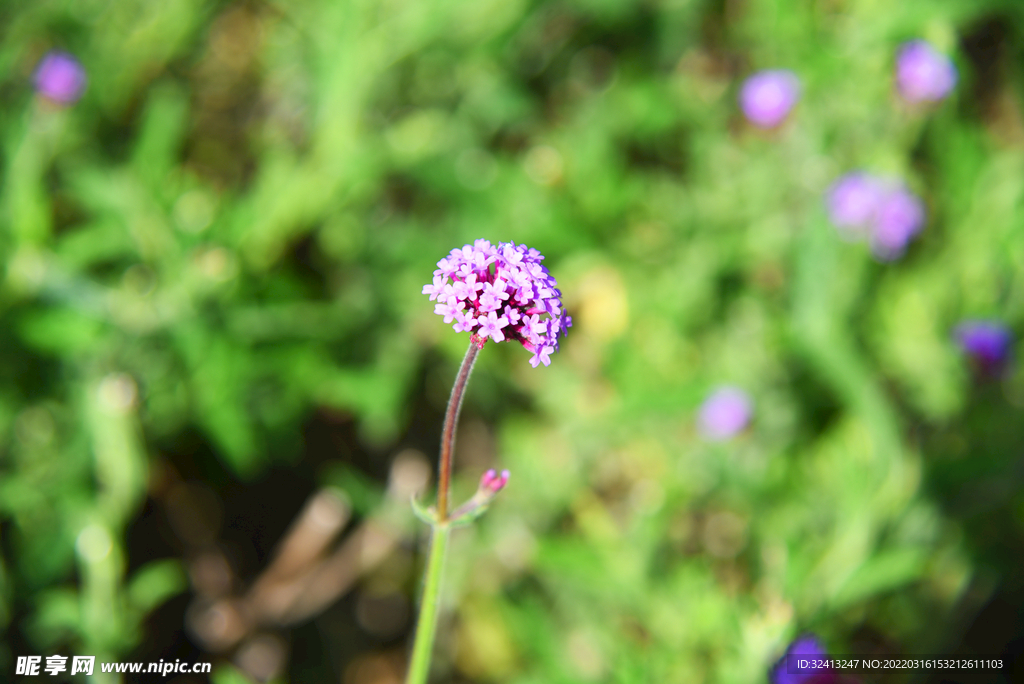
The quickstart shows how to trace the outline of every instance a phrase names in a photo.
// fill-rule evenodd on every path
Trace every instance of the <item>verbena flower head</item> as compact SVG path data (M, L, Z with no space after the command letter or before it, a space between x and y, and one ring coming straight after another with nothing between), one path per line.
M456 332L470 331L481 346L488 337L497 342L513 340L518 342L535 355L529 360L533 367L550 364L550 355L559 349L559 338L565 335L572 322L564 311L556 281L541 263L544 258L537 250L513 242L493 244L482 239L453 251L439 262L432 283L424 286L422 292L436 302L435 313L444 317L444 323L452 323Z
M48 99L59 104L68 105L77 101L83 93L87 81L85 70L77 60L69 54L57 51L51 51L45 55L38 65L34 75L34 84L37 92Z
M963 351L984 375L998 376L1005 370L1009 363L1013 339L1011 331L1000 322L988 320L963 321L954 331L954 337Z
M747 119L755 125L764 128L772 128L782 123L800 98L800 81L793 72L786 70L765 70L752 75L744 82L739 94L739 104Z
M752 414L753 404L749 396L742 390L735 387L725 386L717 389L706 399L699 410L698 421L698 429L705 438L715 441L725 440L741 432L748 424Z
M846 238L867 238L876 257L883 261L890 261L902 256L910 242L923 228L925 221L925 211L923 202L900 183L882 179L860 171L844 175L830 187L826 194L826 203L830 221Z
M896 84L903 98L910 102L935 102L943 99L952 91L957 81L957 71L951 59L938 51L930 44L923 40L915 40L901 45L896 60Z

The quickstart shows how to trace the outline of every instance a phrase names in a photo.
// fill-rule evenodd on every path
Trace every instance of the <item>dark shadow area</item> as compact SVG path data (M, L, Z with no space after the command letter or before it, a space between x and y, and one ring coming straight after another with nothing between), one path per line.
M1024 521L1020 515L1024 507L1024 411L1009 402L1002 383L992 379L979 381L962 418L947 426L921 430L918 436L925 459L924 487L946 516L957 522L977 570L976 579L943 629L943 652L955 657L996 656L1005 659L1007 667L1003 672L932 672L920 680L928 684L1010 682L1024 681L1024 575L1021 568L1024 557Z

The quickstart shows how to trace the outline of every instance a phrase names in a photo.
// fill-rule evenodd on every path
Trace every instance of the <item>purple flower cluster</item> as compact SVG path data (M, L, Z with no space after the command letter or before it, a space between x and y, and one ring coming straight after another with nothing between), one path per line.
M439 261L432 283L424 286L422 292L436 302L435 313L444 317L444 323L452 323L456 332L470 331L483 342L488 337L499 343L507 339L517 341L535 355L529 360L533 367L550 364L549 355L559 349L559 337L565 335L573 321L565 314L556 281L541 263L544 258L537 250L510 242L493 246L489 241L481 239L460 249L453 249L449 255Z
M867 237L875 254L880 260L891 261L901 256L912 239L924 227L925 213L923 202L901 184L862 172L855 172L843 176L831 186L827 193L827 202L830 221L845 235L851 238Z
M938 51L930 44L923 40L915 40L904 44L897 53L896 68L896 85L902 97L909 102L936 102L946 97L957 84L957 71L951 59Z
M774 128L783 122L800 97L800 81L793 72L786 70L765 70L752 75L744 82L739 94L739 104L747 119L753 124L762 128Z
M48 99L59 104L66 105L72 104L80 98L85 88L86 82L86 74L84 69L74 57L67 53L56 51L51 51L44 56L37 66L34 76L34 84L37 92Z
M753 404L748 394L738 388L724 385L711 393L701 406L698 417L698 427L701 434L707 439L714 441L725 440L741 432L749 423L753 409Z

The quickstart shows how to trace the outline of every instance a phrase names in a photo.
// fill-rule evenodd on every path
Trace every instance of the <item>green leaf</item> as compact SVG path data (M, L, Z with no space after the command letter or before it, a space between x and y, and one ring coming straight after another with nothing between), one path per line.
M28 344L43 352L61 355L79 354L95 350L102 341L104 333L104 324L96 319L71 309L61 308L50 308L30 312L23 315L19 321L18 330L23 340Z
M132 607L145 614L149 612L171 597L184 591L187 587L187 578L179 560L171 559L165 559L151 562L138 569L128 583L127 594Z
M73 635L77 636L81 630L81 616L79 593L71 589L56 589L43 592L39 597L36 610L30 622L28 629L33 641L43 647L50 647Z
M211 681L214 684L254 684L254 682L241 671L230 665L220 665L211 673Z
M883 551L865 561L839 589L830 602L832 608L838 608L856 603L895 589L913 581L922 575L927 559L927 553L921 548L902 548Z

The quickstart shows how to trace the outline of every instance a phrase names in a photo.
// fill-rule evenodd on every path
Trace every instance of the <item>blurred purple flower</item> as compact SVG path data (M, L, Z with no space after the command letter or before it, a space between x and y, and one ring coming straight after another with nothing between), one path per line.
M801 668L799 661L803 659L810 660L828 658L828 653L816 637L809 635L805 635L798 638L790 645L785 654L775 665L769 673L769 680L771 684L858 684L856 680L842 676L835 670L831 669L823 670L809 667Z
M809 659L821 659L827 657L827 652L815 636L805 635L796 639L789 647L786 652L773 668L770 674L770 680L772 684L809 684L821 671L797 667L800 657L805 657Z
M873 251L879 259L887 261L894 260L902 255L911 239L923 228L925 217L924 206L920 199L904 187L897 186L889 189L879 204L872 226L871 243Z
M884 194L884 184L878 179L864 172L853 172L842 177L831 186L827 193L827 202L830 221L838 228L851 233L860 234L868 225L873 218Z
M996 377L1005 370L1009 362L1013 339L1011 331L999 321L972 320L963 322L954 330L954 337L963 351L976 365L983 374Z
M826 193L826 203L830 221L845 237L867 237L877 258L884 261L891 261L901 256L911 240L924 227L925 213L923 202L901 184L858 171L845 175L835 182Z
M793 72L786 70L768 70L759 72L749 77L742 86L739 95L739 104L747 119L754 125L764 128L772 128L782 123L800 98L800 81Z
M77 60L68 53L57 51L51 51L44 56L37 66L34 76L34 84L38 93L51 101L65 105L73 104L82 96L87 80L85 70Z
M936 102L946 97L953 89L957 81L957 71L951 59L938 51L930 44L923 40L915 40L902 45L898 53L896 63L896 83L901 94L908 102Z
M735 435L744 429L751 419L753 405L749 395L739 388L728 386L724 386L717 389L704 401L699 411L698 420L698 429L705 438L715 441L725 440Z

